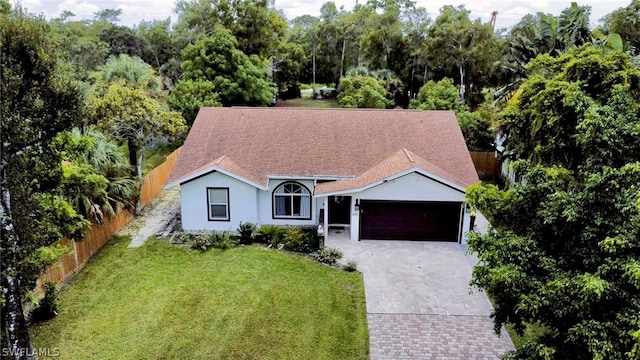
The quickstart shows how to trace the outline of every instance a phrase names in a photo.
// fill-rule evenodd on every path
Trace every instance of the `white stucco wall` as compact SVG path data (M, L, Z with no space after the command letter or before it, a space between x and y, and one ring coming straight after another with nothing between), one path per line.
M182 225L183 229L191 231L205 230L232 231L236 230L240 222L247 222L258 223L258 211L256 207L257 192L256 188L246 183L235 179L219 172L214 172L181 185L181 205ZM218 187L229 188L229 199L230 221L208 221L207 187Z
M417 173L414 172L363 191L358 193L346 194L352 196L350 236L351 240L358 240L359 236L359 212L354 209L355 200L385 200L408 201L435 201L458 202L465 202L464 194L460 192ZM463 230L468 229L469 224L468 214L465 213L463 221L466 222L466 229L463 222ZM462 242L465 241L463 236Z
M235 231L241 222L249 222L259 225L266 224L289 225L313 225L317 223L318 211L316 200L312 197L311 210L311 219L300 220L296 219L274 219L272 212L272 193L279 185L292 180L270 180L268 190L262 190L219 172L214 172L181 185L181 203L182 225L184 230L195 231L202 230ZM207 187L216 187L229 188L229 199L230 221L208 221ZM312 193L313 189L313 180L308 180L295 181L302 184Z

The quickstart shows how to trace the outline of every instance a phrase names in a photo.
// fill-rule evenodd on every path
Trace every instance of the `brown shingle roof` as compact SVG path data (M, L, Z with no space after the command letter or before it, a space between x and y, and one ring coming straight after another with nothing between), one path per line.
M378 110L370 109L233 108L202 108L199 113L185 142L177 163L168 180L169 184L184 181L192 175L211 167L221 168L266 187L269 176L298 176L357 177L390 159L402 149L408 149L423 163L419 167L431 165L443 173L437 175L465 187L479 180L476 173L454 113L449 111Z

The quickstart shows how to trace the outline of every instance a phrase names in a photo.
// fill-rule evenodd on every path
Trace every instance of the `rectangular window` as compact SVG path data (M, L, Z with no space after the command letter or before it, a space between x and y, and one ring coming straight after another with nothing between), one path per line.
M230 221L229 202L229 188L207 188L208 206L208 217L210 221Z

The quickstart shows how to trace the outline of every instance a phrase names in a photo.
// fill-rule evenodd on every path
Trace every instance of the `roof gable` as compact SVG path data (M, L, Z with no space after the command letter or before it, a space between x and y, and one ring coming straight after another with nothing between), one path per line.
M182 183L194 173L206 167L216 160L221 162L232 161L223 168L266 188L270 176L293 176L358 177L397 154L399 149L410 149L412 154L424 161L424 166L437 168L450 181L465 187L479 180L476 173L454 113L450 111L381 110L371 109L314 109L292 108L202 108L199 113L185 142L177 163L167 183Z
M356 178L318 184L315 189L315 195L324 194L363 190L383 182L406 174L412 172L419 172L433 179L444 183L460 191L465 192L466 184L455 176L440 168L416 154L406 149L402 149L380 163L366 171Z

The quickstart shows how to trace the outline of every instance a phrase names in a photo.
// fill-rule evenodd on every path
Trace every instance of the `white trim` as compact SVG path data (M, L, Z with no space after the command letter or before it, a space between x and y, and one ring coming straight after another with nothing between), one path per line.
M389 177L366 185L362 187L342 190L333 192L329 192L318 194L314 193L313 197L332 196L341 195L353 193L361 192L374 187L396 179L414 172L418 173L426 177L436 181L444 184L462 193L466 193L466 189L462 186L442 178L424 170L417 167L415 167L393 175Z
M318 175L306 176L284 175L275 175L271 174L273 175L268 175L268 179L273 180L315 180L313 181L322 180L327 180L332 181L348 179L353 179L357 177L353 176L348 176L326 175Z
M171 183L167 184L163 187L165 190L173 186L178 184L182 184L191 180L208 174L214 172L219 172L235 179L253 186L259 189L264 190L268 190L268 186L266 187L245 178L244 178L226 170L222 169L217 166L212 166L187 176L181 178Z
M228 187L207 187L208 209L208 221L230 221L230 206L229 191L230 191ZM224 191L225 197L225 201L216 203L213 200L212 192L217 190ZM221 206L221 205L225 206L225 216L223 217L217 216L219 217L213 216L212 206Z

